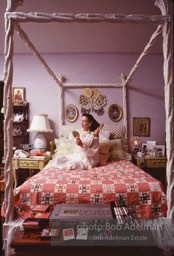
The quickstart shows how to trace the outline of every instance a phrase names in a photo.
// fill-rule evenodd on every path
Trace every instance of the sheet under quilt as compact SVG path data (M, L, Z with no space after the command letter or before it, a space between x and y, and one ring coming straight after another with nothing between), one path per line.
M15 190L15 207L22 209L22 213L26 217L27 211L30 215L32 207L38 204L47 204L52 205L63 203L70 203L74 204L78 203L103 204L108 204L112 201L119 200L119 196L121 195L125 203L135 218L152 218L166 216L167 205L166 200L165 190L161 182L158 181L140 169L131 162L126 160L120 160L120 161L108 163L108 166L97 167L90 170L60 170L55 167L46 167L40 172L28 180Z

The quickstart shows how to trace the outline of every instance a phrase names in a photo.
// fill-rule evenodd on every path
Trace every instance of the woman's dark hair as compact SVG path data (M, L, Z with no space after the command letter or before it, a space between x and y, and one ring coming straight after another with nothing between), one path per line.
M100 125L94 118L91 114L84 114L81 116L86 116L88 119L90 123L91 121L90 131L95 131Z

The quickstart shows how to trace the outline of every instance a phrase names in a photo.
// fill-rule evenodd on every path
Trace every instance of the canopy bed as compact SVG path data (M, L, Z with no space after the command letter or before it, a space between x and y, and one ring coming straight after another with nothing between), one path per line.
M167 215L170 219L174 217L174 199L173 195L174 191L174 163L173 161L174 151L173 122L173 88L172 90L173 82L172 66L171 39L171 18L169 14L167 1L163 0L156 0L155 5L160 8L162 14L157 16L137 15L98 14L72 14L56 13L52 14L44 13L23 13L15 11L18 6L23 4L23 1L19 0L7 0L7 9L5 15L5 28L6 32L5 43L5 54L4 77L5 86L4 87L4 127L4 142L5 146L4 150L5 162L5 182L6 186L5 197L5 201L6 213L4 227L4 239L8 231L8 228L13 220L13 211L14 207L13 192L13 177L12 164L13 148L12 125L11 121L12 113L12 95L13 69L13 34L15 30L38 59L55 81L57 83L59 90L59 119L58 121L60 125L64 125L63 108L64 92L66 88L82 87L86 87L86 85L76 85L64 83L64 78L62 75L56 76L24 32L20 26L20 23L25 22L77 22L81 23L86 22L92 23L95 22L101 22L124 23L128 22L137 23L151 23L159 25L156 30L145 47L126 79L122 78L122 83L118 85L116 84L91 84L90 87L121 87L123 90L123 101L124 123L126 131L125 137L127 138L127 103L126 88L135 71L139 66L143 58L148 52L150 48L155 42L157 37L162 33L163 39L164 72L165 94L166 127L166 138L167 160L167 200L168 206Z

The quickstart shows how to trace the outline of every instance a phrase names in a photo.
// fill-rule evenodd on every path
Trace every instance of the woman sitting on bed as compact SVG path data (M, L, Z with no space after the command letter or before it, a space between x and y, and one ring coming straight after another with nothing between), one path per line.
M89 169L96 166L99 162L99 139L98 137L100 130L102 127L94 118L92 115L88 114L83 114L81 120L82 129L80 131L76 131L72 132L69 136L69 140L70 139L75 141L74 147L74 151L71 155L65 156L59 156L54 158L48 165L55 166L62 169L64 168L73 169Z

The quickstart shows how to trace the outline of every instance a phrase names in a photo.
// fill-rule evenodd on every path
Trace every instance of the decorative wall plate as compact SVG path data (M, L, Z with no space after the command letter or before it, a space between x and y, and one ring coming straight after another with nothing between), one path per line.
M121 120L123 114L123 110L122 109L119 105L115 104L114 104L110 105L110 106L108 110L108 113L109 117L112 121L117 122Z

